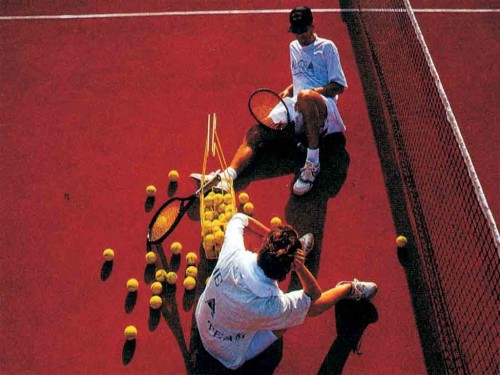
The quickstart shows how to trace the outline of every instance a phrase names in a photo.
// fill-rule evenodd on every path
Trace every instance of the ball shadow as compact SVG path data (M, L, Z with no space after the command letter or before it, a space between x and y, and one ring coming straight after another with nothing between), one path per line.
M122 353L122 362L124 365L128 365L131 361L132 360L135 353L136 345L136 340L126 340L123 346Z
M174 254L171 256L170 263L170 270L177 273L180 268L181 260L181 255L179 254Z
M112 261L108 261L104 262L101 268L100 276L102 281L106 281L110 276L112 271L114 262Z
M155 331L157 328L161 319L161 313L160 309L156 309L150 308L149 316L148 321L148 327L151 332Z
M178 188L178 182L170 182L167 189L167 194L169 197L173 197L176 193Z
M148 213L152 210L155 204L155 197L153 196L151 197L147 197L144 206L145 212Z
M132 311L136 305L138 293L137 291L133 292L128 292L126 297L124 306L126 314L127 313L131 313Z

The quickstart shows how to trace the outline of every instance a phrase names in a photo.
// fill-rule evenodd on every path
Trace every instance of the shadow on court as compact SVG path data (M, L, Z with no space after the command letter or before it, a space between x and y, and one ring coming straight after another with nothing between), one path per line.
M363 334L368 325L378 322L378 314L374 305L367 301L342 300L335 305L336 328L337 336L327 354L318 373L322 375L331 374L342 374L344 366L348 358L351 353L361 354L360 348L361 340Z
M299 197L290 192L285 211L286 222L291 225L302 235L309 232L314 235L315 247L306 260L306 265L316 277L319 269L323 235L328 200L338 194L346 180L350 161L350 157L346 149L346 140L344 134L337 133L322 138L320 142L320 155L321 171L312 190L304 196ZM297 142L302 140L276 142L271 147L261 150L257 155L253 164L235 181L235 190L242 190L253 181L265 179L292 174L290 186L291 186L304 162L306 156L304 148L297 147ZM289 290L300 289L300 283L296 275L292 274Z

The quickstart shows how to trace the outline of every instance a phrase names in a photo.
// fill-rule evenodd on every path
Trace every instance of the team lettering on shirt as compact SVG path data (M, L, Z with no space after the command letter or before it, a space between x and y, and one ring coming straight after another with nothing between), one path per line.
M300 75L304 75L313 76L314 74L314 66L312 62L311 61L303 60L303 59L298 61L294 60L291 67L292 69L292 74L293 76Z
M208 331L211 336L222 341L238 341L244 339L245 335L244 333L239 333L235 335L228 335L216 329L212 322L208 319ZM216 286L219 287L223 281L222 276L219 269L215 269L213 273L212 278ZM208 306L210 310L210 313L213 319L215 317L216 309L216 302L213 297L205 302Z

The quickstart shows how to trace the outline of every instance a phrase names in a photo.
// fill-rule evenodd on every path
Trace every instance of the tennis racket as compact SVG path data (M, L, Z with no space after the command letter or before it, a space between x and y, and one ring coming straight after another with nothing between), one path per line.
M275 92L269 89L261 88L252 93L248 102L248 107L251 114L258 123L267 127L278 130L284 130L291 122L291 116L286 102L279 95Z
M217 172L214 178L207 182L192 194L191 196L183 198L175 197L170 199L163 204L154 215L148 227L147 240L149 243L156 244L161 242L172 233L181 220L184 215L189 208L198 198L202 191L210 189L216 182L220 181L220 176Z

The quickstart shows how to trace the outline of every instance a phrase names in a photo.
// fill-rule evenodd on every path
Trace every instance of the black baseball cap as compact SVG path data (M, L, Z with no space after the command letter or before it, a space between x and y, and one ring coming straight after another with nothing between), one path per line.
M296 33L294 34L299 34L303 33L307 31L307 27L312 25L313 21L313 17L311 9L307 7L303 6L298 6L291 10L289 18L290 20L290 25L289 32Z

